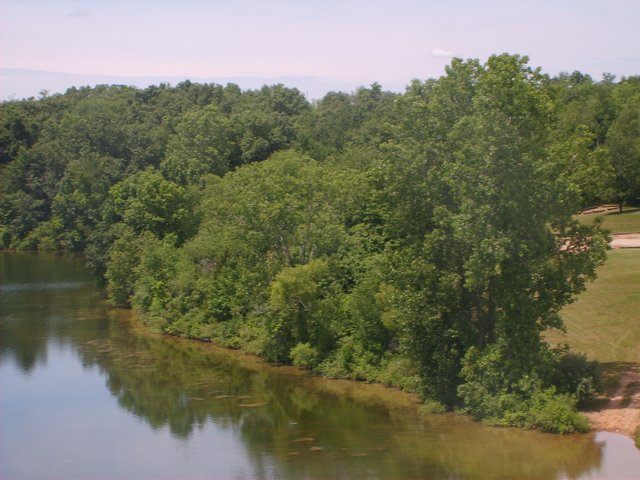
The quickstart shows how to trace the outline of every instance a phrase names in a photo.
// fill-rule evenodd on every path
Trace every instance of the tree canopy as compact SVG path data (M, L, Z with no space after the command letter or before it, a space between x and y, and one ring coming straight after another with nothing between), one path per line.
M615 82L610 75L598 82L579 72L551 78L529 64L527 57L502 54L485 61L454 59L440 78L411 82L403 94L384 92L378 83L351 93L332 92L311 104L297 90L278 85L243 92L235 85L200 85L189 82L138 89L106 86L68 90L64 95L0 103L0 240L3 248L83 250L114 304L133 307L146 322L169 334L198 338L259 353L272 361L295 364L323 374L397 385L490 422L564 432L585 429L584 421L574 413L575 404L592 394L598 380L591 363L565 349L554 349L544 341L544 331L564 325L558 311L580 293L605 259L608 236L597 226L580 226L572 216L582 208L601 202L640 203L639 82L637 76Z

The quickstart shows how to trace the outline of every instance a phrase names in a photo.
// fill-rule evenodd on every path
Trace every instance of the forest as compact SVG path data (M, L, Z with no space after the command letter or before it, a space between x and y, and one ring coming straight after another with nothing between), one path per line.
M579 72L552 77L530 65L527 56L501 54L482 62L454 58L441 78L411 81L403 94L386 92L377 83L351 93L333 92L311 103L296 89L277 84L243 92L237 85L183 83L141 89L125 86L72 87L65 93L0 103L0 248L10 250L56 250L81 252L114 306L132 308L140 319L157 331L253 352L273 362L301 366L321 375L384 383L423 395L426 411L458 410L493 425L525 427L561 433L587 430L587 422L575 409L599 389L598 365L564 347L546 343L545 331L564 328L559 311L582 292L606 258L609 236L596 221L592 226L578 223L574 215L585 207L606 203L640 206L640 76L618 79L606 73L599 82Z

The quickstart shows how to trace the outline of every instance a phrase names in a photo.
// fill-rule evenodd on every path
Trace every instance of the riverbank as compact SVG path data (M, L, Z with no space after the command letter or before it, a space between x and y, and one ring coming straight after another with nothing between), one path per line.
M599 401L600 407L586 410L582 412L589 420L593 430L619 433L629 437L634 438L640 426L640 365L625 365L622 369L618 368L613 370L605 371L605 381L616 386L614 389L609 391L609 395Z
M242 364L243 368L254 370L271 369L289 377L306 377L316 389L365 402L370 405L383 406L392 410L401 409L416 412L425 411L422 400L417 394L405 391L395 386L372 383L351 379L327 377L315 374L306 369L290 365L280 365L271 363L256 354L239 349L234 349L218 345L214 342L169 335L155 331L147 325L129 309L116 308L112 310L122 319L126 318L131 328L136 334L156 338L163 338L169 341L192 346L226 356ZM605 372L605 383L610 386L607 392L590 407L579 412L588 418L592 432L611 432L634 438L636 432L640 427L640 365L623 365ZM452 416L476 423L470 416L455 412L448 412L445 418Z

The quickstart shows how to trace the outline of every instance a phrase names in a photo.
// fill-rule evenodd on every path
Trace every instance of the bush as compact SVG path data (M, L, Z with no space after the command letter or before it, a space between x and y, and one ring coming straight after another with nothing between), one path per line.
M635 438L635 443L638 448L640 448L640 427L637 428Z
M602 374L600 365L596 362L587 360L584 354L578 354L563 350L554 360L550 377L550 384L556 387L557 391L561 393L575 395L579 404L592 399L602 388Z
M563 434L580 432L583 433L589 431L589 425L587 419L575 410L577 400L574 395L564 394L556 394L555 388L550 388L543 391L535 393L532 398L530 403L529 414L525 427L538 429L547 432Z
M414 362L404 356L398 355L388 355L384 357L381 363L380 371L376 379L376 381L389 386L394 386L408 392L420 394L424 391L423 378L419 375L418 370Z
M556 351L542 349L532 363L528 373L521 370L519 375L505 373L505 363L509 361L508 351L498 344L487 348L483 353L471 347L465 357L462 372L466 382L458 388L458 393L463 405L463 411L486 423L494 425L537 429L542 431L562 434L589 431L587 419L576 412L576 406L579 400L585 400L591 397L599 386L600 375L597 363L587 361L584 356L570 353L565 349Z
M424 403L419 409L419 413L425 415L442 414L447 412L446 406L440 402L436 400L427 399Z
M366 349L357 339L352 336L344 336L338 341L337 348L331 351L327 357L322 360L317 369L319 373L331 378L348 378L370 382L381 382L380 377L380 357Z
M316 366L318 361L319 355L317 350L308 343L299 343L290 350L289 357L291 358L293 365L305 368L312 368Z
M576 411L577 398L573 395L557 393L554 387L541 390L535 390L529 396L522 393L505 393L496 395L491 393L478 382L463 384L459 389L465 405L463 411L490 425L526 428L540 430L546 432L564 434L579 432L587 432L589 429L588 420Z
M290 358L290 353L300 343L308 343L313 345L321 355L325 356L331 350L335 340L335 336L331 329L331 321L339 315L338 306L333 296L328 294L330 290L327 286L332 282L331 273L327 261L323 259L316 259L306 264L282 268L269 285L269 312L266 318L269 337L264 354L269 359L286 363Z

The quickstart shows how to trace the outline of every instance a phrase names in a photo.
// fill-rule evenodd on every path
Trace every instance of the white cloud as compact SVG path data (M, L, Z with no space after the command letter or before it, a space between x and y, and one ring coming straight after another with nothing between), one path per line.
M432 55L436 57L451 57L455 54L453 52L445 49L439 48L434 48L432 51Z

